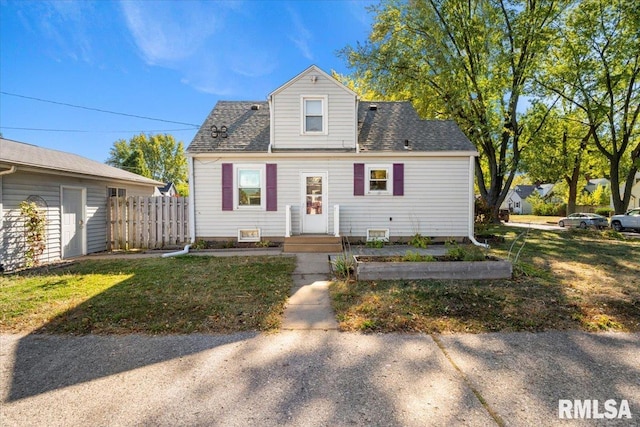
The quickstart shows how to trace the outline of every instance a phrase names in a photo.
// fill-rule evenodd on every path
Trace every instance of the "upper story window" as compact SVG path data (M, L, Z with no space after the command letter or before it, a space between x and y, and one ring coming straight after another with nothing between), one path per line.
M302 134L327 134L327 96L315 96L313 97L302 97Z

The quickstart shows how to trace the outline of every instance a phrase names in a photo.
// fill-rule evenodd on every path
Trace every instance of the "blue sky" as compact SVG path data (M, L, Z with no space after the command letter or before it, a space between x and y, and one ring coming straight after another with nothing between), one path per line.
M0 132L6 138L79 154L101 162L106 160L113 142L140 133L171 133L187 147L199 126L218 100L265 100L268 94L310 65L315 64L326 71L349 72L344 59L337 57L336 50L365 41L371 27L371 15L365 10L373 1L264 1L256 0L234 1L26 1L0 1L0 92ZM171 123L105 113L34 100L25 97L177 122ZM23 130L14 128L47 129L43 130Z

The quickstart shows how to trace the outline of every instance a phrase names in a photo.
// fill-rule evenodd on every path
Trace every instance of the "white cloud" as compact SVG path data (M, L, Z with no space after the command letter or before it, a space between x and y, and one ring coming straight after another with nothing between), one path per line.
M216 2L207 3L179 2L162 1L158 2L139 2L123 1L121 4L127 25L140 52L145 61L152 65L165 65L188 58L196 53L209 37L219 31L222 26L220 12L224 12L224 4Z
M293 23L295 32L289 36L289 38L301 52L304 57L310 61L314 61L314 56L309 46L309 42L313 37L312 33L307 28L302 21L301 17L296 11L289 7L287 10Z
M90 64L93 60L92 42L90 34L91 22L95 12L91 3L87 2L63 1L48 1L33 4L38 10L37 15L39 19L36 26L44 36L55 43L56 48L48 52L59 62L68 57L75 61L81 60ZM33 26L29 22L27 29L33 30Z
M261 18L256 4L249 3L212 1L196 2L138 2L122 1L121 7L126 24L141 57L147 64L176 70L182 74L180 81L202 92L225 96L237 96L248 91L248 80L272 73L278 65L274 52L277 48L269 44L261 26L253 24Z

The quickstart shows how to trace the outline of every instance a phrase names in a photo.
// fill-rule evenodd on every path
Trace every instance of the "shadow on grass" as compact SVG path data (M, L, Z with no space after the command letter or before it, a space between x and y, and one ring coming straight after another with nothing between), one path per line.
M20 338L14 349L11 384L5 399L12 401L196 353L222 345L255 337L260 331L271 330L278 327L291 284L290 275L294 267L293 261L282 257L215 258L211 257L180 257L169 259L85 261L58 273L77 277L73 280L49 280L45 290L66 286L82 286L82 277L87 283L96 276L111 277L114 284L58 315L28 335ZM183 336L155 337L148 334L189 334L231 334L218 336Z

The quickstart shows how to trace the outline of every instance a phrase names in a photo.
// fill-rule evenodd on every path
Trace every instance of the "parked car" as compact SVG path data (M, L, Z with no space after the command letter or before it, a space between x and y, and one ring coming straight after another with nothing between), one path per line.
M615 231L621 231L625 229L634 229L640 233L640 208L633 208L635 209L628 210L625 214L615 215L611 218L611 226Z
M569 226L567 227L579 227L584 229L588 227L594 227L599 229L608 227L609 225L607 218L603 216L593 213L574 213L563 218L558 221L558 225L561 227Z
M509 222L510 216L510 210L508 209L500 209L499 212L499 219L505 222Z

